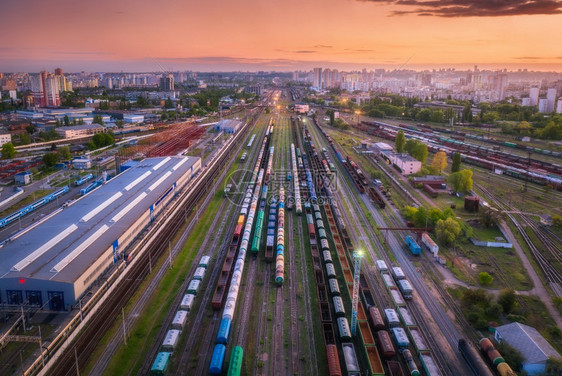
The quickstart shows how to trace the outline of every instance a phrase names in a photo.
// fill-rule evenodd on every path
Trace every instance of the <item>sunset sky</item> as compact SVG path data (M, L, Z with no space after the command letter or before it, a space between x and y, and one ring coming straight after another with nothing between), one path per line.
M344 69L359 68L383 68L470 67L477 63L481 67L514 69L519 68L562 71L562 0L451 0L443 1L423 0L365 1L353 0L213 0L209 1L171 0L0 0L2 19L0 26L0 72L52 70L60 66L66 71L157 71L161 68L177 70L284 70L309 69L316 66Z

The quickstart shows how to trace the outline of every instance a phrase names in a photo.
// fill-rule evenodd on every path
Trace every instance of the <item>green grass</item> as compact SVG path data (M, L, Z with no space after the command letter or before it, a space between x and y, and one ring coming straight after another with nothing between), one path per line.
M0 217L4 217L12 213L17 210L22 208L38 200L43 197L44 197L53 192L53 190L49 189L40 189L42 190L37 190L32 194L22 199L13 205L7 208L0 212Z
M182 283L185 276L192 264L195 256L205 237L222 200L221 194L217 193L209 205L208 210L209 215L204 216L202 220L198 223L182 249L173 262L174 267L167 272L155 290L161 292L152 296L144 312L130 331L127 345L122 344L117 352L116 352L106 370L106 374L122 375L137 372L153 339L158 333L165 317ZM112 329L104 337L96 353L101 354L103 344L107 342L117 330L121 330L122 317L118 317ZM125 311L130 310L148 283L148 278L127 304ZM161 257L154 269L166 261L166 257ZM91 368L92 364L86 369Z

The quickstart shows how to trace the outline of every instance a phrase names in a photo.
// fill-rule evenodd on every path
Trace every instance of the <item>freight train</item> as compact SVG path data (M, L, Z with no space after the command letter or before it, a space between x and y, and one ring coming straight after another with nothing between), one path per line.
M425 134L418 134L412 130L407 130L406 138L415 138L425 143L431 152L443 151L450 155L455 152L461 153L462 160L466 163L471 164L493 171L541 185L549 185L558 190L562 190L562 166L534 159L526 158L518 155L491 150L489 147L465 143L461 141L437 136L433 136ZM363 122L368 126L362 129L375 136L389 140L394 141L397 131L399 127L378 122L370 123Z

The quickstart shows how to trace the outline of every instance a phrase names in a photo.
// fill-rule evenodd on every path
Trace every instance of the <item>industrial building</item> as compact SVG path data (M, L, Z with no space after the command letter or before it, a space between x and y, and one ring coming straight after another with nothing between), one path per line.
M399 168L403 175L409 175L414 174L420 171L422 166L421 162L412 157L408 154L404 153L388 153L387 155L391 163Z
M511 346L517 349L523 355L524 359L522 363L522 370L529 375L539 375L544 374L549 358L562 359L560 355L536 329L527 325L522 324L518 322L514 322L509 324L503 325L495 328L495 339L500 343L504 341Z
M218 122L215 126L215 130L220 131L222 131L227 134L233 134L235 133L241 128L242 124L240 121L227 119L226 120L222 120Z
M104 132L105 128L103 125L95 124L83 124L85 125L65 126L54 128L58 135L64 138L70 138L81 137L95 134Z
M117 260L128 257L128 247L145 227L150 224L166 205L201 168L201 158L189 157L161 157L146 159L75 202L22 235L4 244L0 249L0 303L11 305L28 304L55 311L69 310L97 279Z

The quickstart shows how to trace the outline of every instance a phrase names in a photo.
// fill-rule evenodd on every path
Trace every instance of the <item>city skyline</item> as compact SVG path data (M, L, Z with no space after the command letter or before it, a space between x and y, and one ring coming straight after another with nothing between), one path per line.
M436 2L420 1L374 1L338 0L298 2L294 1L261 3L254 0L244 0L234 3L207 3L168 1L162 6L145 0L133 2L126 0L116 5L105 0L98 2L95 7L88 3L72 3L62 0L46 3L29 0L2 4L6 14L13 15L0 24L0 31L11 36L0 42L0 72L39 71L59 66L65 71L158 71L162 67L167 70L246 70L250 71L265 70L289 71L320 66L347 70L364 68L419 69L452 67L466 70L476 64L483 69L518 68L541 71L562 71L562 48L557 41L555 30L562 20L562 2L549 0L481 2L474 0ZM50 19L64 22L44 23Z

